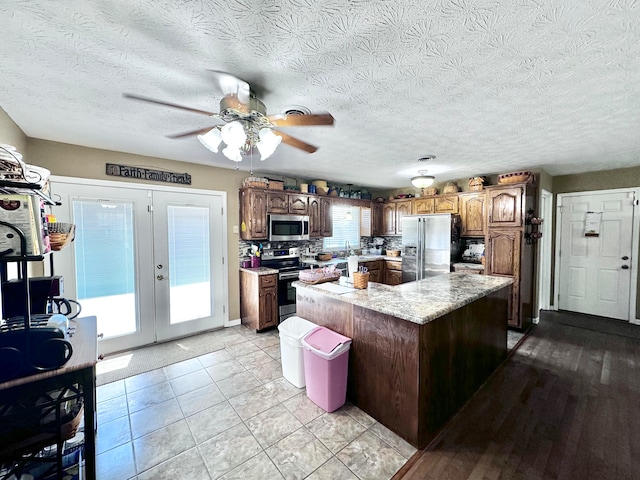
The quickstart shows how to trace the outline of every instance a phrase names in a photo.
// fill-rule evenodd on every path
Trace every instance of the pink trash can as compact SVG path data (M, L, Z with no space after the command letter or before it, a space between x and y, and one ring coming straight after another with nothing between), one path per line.
M304 336L301 341L303 348L304 367L307 395L310 400L327 412L332 412L344 405L346 398L348 367L348 355L352 340L325 327L317 327Z

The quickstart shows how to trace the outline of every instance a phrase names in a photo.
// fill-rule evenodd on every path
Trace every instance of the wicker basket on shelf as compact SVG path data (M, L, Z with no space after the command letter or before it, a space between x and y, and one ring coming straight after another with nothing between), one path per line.
M514 172L510 173L502 174L498 176L498 184L506 184L529 183L534 183L534 174L529 171L523 171L521 172Z
M401 255L401 250L386 250L386 252L387 256L398 257Z
M52 251L59 251L66 247L75 237L75 224L57 222L55 223L48 223L47 226L49 233L49 238Z
M369 272L364 273L358 272L353 272L353 282L354 288L359 289L366 289L368 288L369 276Z

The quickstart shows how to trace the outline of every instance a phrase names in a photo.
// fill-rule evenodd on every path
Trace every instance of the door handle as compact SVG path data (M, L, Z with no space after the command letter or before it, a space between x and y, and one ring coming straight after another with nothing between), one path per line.
M156 278L158 280L168 280L169 278L170 277L166 277L162 275L157 275Z
M625 269L629 269L629 266L627 265L622 265L621 268L627 270Z
M621 257L621 259L626 261L627 259L628 261L629 257L625 255L626 256Z

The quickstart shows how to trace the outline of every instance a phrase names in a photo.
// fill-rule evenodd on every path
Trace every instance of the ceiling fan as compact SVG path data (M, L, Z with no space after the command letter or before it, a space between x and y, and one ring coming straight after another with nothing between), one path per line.
M127 98L170 107L205 115L222 121L223 125L217 125L172 135L167 135L168 138L177 139L195 135L204 146L216 153L222 141L227 145L222 152L229 159L238 162L242 161L242 156L248 154L257 148L263 160L272 154L281 142L310 153L317 151L316 147L278 130L278 127L309 126L325 126L334 124L334 117L328 113L318 114L290 113L267 115L264 103L260 100L247 82L225 72L211 70L217 79L221 90L224 95L220 101L220 111L216 113L129 93L122 94Z

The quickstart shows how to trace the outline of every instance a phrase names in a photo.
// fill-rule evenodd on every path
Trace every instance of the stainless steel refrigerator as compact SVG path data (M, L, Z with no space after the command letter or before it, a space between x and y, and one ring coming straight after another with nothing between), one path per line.
M450 214L430 214L426 215L413 215L402 217L402 279L403 283L422 279L450 272L450 266L452 261L459 252L460 244L459 232L460 220L458 216Z

